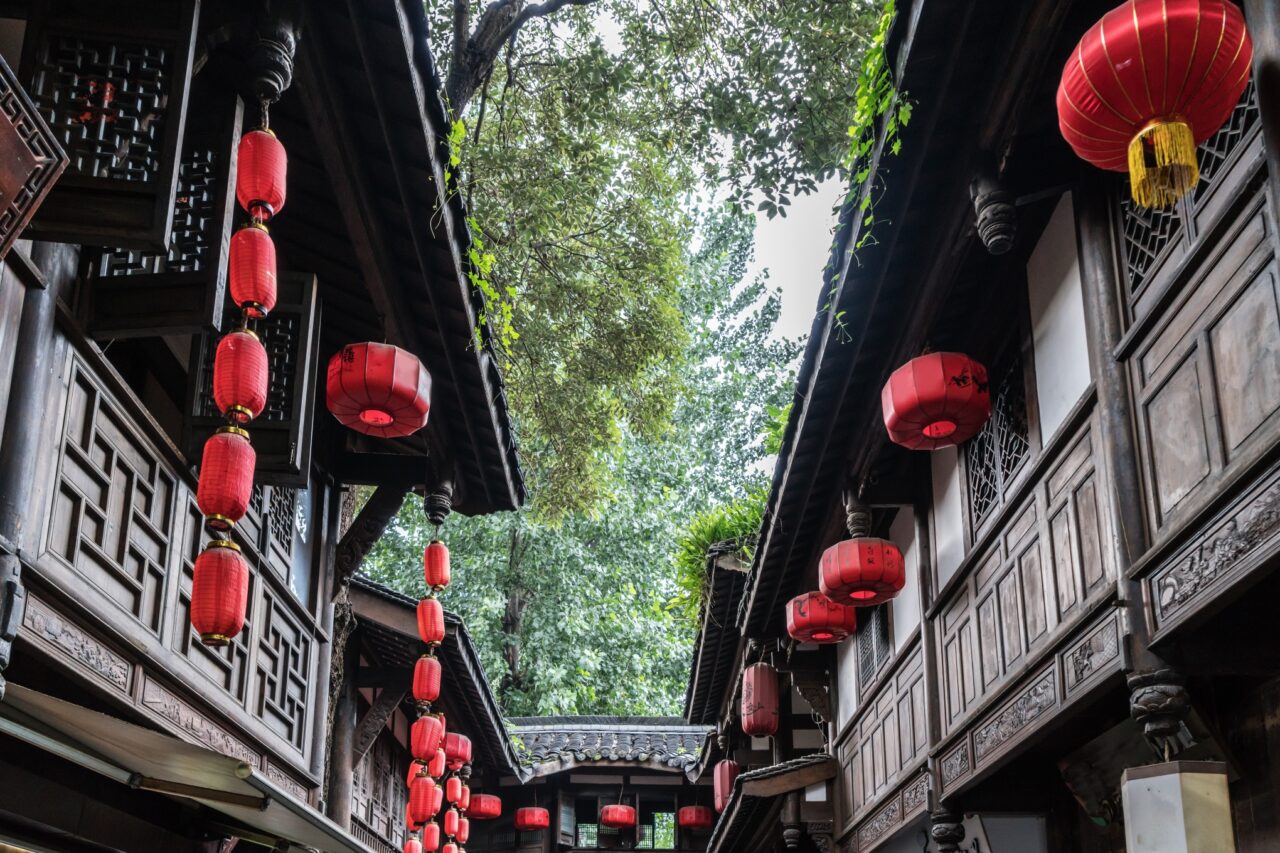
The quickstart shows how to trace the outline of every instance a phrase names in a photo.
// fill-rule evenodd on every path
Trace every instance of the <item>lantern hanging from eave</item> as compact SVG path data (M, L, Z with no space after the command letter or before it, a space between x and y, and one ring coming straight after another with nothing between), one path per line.
M550 817L549 812L546 808L538 807L524 807L517 810L515 814L515 828L519 831L535 831L547 829L550 825Z
M447 761L446 755L443 748L438 748L428 763L428 774L437 779L443 777L446 771Z
M715 766L713 778L714 804L717 812L722 812L726 806L731 795L734 783L740 771L740 767L736 762L729 759L723 759Z
M438 592L444 589L449 583L451 578L450 557L447 546L441 540L432 540L426 548L424 554L424 573L426 586L434 592Z
M420 775L414 779L409 791L410 819L417 823L424 823L432 819L436 813L432 808L436 788L436 784L429 776Z
M190 611L190 621L206 646L226 646L242 629L245 621L249 583L249 566L241 554L238 546L228 540L214 540L199 554L194 562Z
M466 812L467 816L474 820L484 820L495 819L501 816L502 806L500 798L490 794L478 793L472 795Z
M741 727L743 732L749 736L760 737L772 736L777 732L779 721L779 703L777 675L773 667L763 663L758 663L746 667L743 672L741 686Z
M228 426L219 429L204 445L197 489L197 505L204 516L206 526L217 532L229 531L247 512L252 495L256 456L246 431L237 427Z
M442 822L442 830L445 836L452 838L457 834L459 814L455 808L450 808L445 811Z
M287 174L287 157L284 147L272 131L265 129L257 129L242 135L238 146L236 170L236 194L239 205L257 220L264 221L269 220L283 208L286 198Z
M215 403L222 414L236 424L244 425L260 415L265 407L268 389L268 356L257 335L245 327L227 333L219 342L216 349L212 384Z
M420 841L416 837L411 837L405 840L403 848L403 853L423 853L423 847Z
M613 829L625 829L634 827L636 823L636 812L633 806L622 804L610 804L603 807L600 814L600 824L605 827Z
M460 778L456 776L451 776L446 782L446 791L445 798L452 804L457 804L461 798L462 786L462 782Z
M1143 207L1164 207L1172 204L1198 183L1199 173L1195 148L1217 132L1230 116L1248 82L1253 50L1243 15L1234 3L1223 0L1129 0L1104 15L1083 37L1066 62L1056 96L1060 132L1079 157L1102 169L1129 172L1132 198Z
M808 592L789 600L786 610L788 635L793 639L803 643L834 644L842 642L856 631L856 607L835 603L820 592Z
M416 703L428 704L438 700L440 694L442 672L439 660L432 655L421 655L415 664L412 686L412 692Z
M874 606L893 599L905 585L905 563L900 549L891 541L872 537L857 537L836 543L822 554L819 571L820 591L834 603L858 606Z
M443 746L446 754L448 769L456 771L472 760L472 743L468 736L458 733L451 733L445 736Z
M918 357L895 370L883 388L881 396L883 418L889 437L893 442L910 449L933 450L962 443L977 434L990 417L991 407L987 372L984 366L963 354L951 352L935 352Z
M434 756L444 734L444 723L438 715L426 714L419 717L413 724L411 730L411 743L413 756L417 759L429 759Z
M424 853L434 853L439 849L441 837L439 824L432 822L425 824L422 828L422 842Z
M714 822L714 815L711 808L701 805L679 807L677 814L677 824L681 829L698 830L710 829Z
M460 844L465 844L469 841L470 827L470 820L464 816L460 816L458 822L457 830L455 835L456 841Z
M417 622L420 638L427 646L436 646L443 642L445 635L443 608L438 599L432 598L425 598L419 601L417 609Z
M274 243L265 225L254 222L236 231L229 242L228 271L228 289L233 302L250 318L260 319L268 315L275 307L278 293L277 270L277 257Z
M368 342L347 345L329 360L326 379L326 405L331 414L346 427L371 436L383 438L399 438L415 433L427 424L430 406L431 376L420 360L407 351L388 344Z

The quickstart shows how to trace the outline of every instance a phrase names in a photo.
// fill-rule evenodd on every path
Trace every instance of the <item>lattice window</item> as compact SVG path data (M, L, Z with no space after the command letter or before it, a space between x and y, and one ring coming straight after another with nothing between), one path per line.
M877 674L888 662L892 656L892 643L890 631L890 616L888 603L873 607L859 609L859 629L857 633L857 649L859 689L867 689L874 681Z
M594 848L598 847L598 832L599 828L597 824L591 824L577 823L577 839L576 846L586 848Z
M292 556L297 502L297 492L293 489L277 487L271 490L270 507L270 533L275 545L287 556Z
M1251 80L1229 119L1217 133L1198 148L1197 153L1200 171L1200 181L1190 196L1193 206L1198 205L1221 175L1221 169L1230 159L1233 152L1258 124L1260 117L1253 81Z
M976 531L983 523L1006 499L1011 485L1029 454L1030 446L1025 379L1021 357L1015 350L1011 359L1005 365L992 389L992 416L979 434L969 441L964 447L970 522L971 529Z
M1150 209L1138 207L1127 196L1121 203L1124 250L1130 295L1137 294L1142 288L1151 269L1166 247L1180 235L1183 227L1178 208Z

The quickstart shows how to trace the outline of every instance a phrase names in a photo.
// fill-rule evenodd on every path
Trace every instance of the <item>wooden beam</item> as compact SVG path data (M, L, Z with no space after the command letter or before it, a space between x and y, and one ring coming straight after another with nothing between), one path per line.
M358 705L358 693L354 682L359 660L358 644L354 635L348 638L343 651L343 674L335 709L330 740L329 773L327 800L328 817L340 827L347 830L351 828L352 800L355 762L353 749Z
M356 586L351 586L348 593L352 611L358 622L365 623L376 623L382 627L409 637L418 638L416 611L413 606L390 601Z
M388 720L408 692L408 686L406 684L399 687L389 687L380 691L369 709L360 720L357 726L354 739L352 757L353 766L360 763L375 741L378 735L385 727Z
M806 765L791 771L760 779L747 780L742 786L743 796L771 797L797 790L834 778L837 772L837 765L833 758L818 764Z
M377 488L369 498L337 546L335 558L335 577L334 595L358 571L363 561L385 531L390 522L401 509L409 488L401 485L385 485Z

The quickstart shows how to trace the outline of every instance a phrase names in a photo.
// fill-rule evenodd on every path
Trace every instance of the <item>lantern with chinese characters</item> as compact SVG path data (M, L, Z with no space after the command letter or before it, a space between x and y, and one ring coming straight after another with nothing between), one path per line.
M243 425L259 416L265 407L268 388L268 359L266 351L256 334L244 327L224 335L216 349L213 379L213 396L219 411L236 424Z
M603 807L600 814L600 825L612 829L626 829L634 827L636 823L636 812L633 806L622 804L610 804Z
M429 776L420 775L414 779L409 789L410 819L416 823L424 823L432 819L436 813L432 809L436 784Z
M197 491L197 505L204 516L206 526L214 531L223 532L231 529L246 514L252 495L256 456L246 431L237 427L228 426L220 429L205 442Z
M427 587L437 593L449 584L451 578L450 557L447 546L441 540L432 540L424 551L424 574Z
M272 131L262 128L243 134L237 148L236 193L238 202L255 220L264 221L269 220L283 208L286 198L287 172L287 157L284 147Z
M546 808L536 807L524 807L517 810L515 814L515 828L520 831L536 831L550 828L550 817L549 812Z
M1084 36L1066 61L1056 97L1060 132L1079 157L1102 169L1129 172L1132 199L1143 207L1171 206L1200 179L1195 148L1217 132L1228 119L1247 85L1252 59L1252 45L1240 8L1226 0L1128 0L1104 15Z
M709 829L714 823L714 814L711 808L702 805L682 806L677 813L677 824L681 829L698 830Z
M439 600L432 598L425 598L419 601L417 609L417 622L420 639L429 646L436 646L443 642L445 635L445 629L443 608Z
M415 702L422 704L428 704L434 702L439 698L441 686L441 666L439 660L429 655L421 655L415 664L412 686L412 690Z
M418 358L403 349L387 344L367 342L347 345L332 357L328 365L326 380L326 405L331 414L346 427L374 437L395 438L411 435L426 426L430 405L431 377Z
M902 553L892 541L872 537L861 536L836 543L822 554L819 572L821 593L837 604L846 603L856 606L872 606L891 600L900 592L905 584L905 566Z
M411 730L411 743L413 756L420 760L425 759L429 760L436 752L444 735L444 723L438 715L427 714L419 717L413 724Z
M471 819L482 820L495 819L501 816L502 806L500 798L490 794L477 793L472 795L466 813Z
M771 736L777 732L779 721L779 703L777 675L773 667L763 663L758 663L744 668L741 686L741 725L743 733L755 737Z
M856 631L856 608L850 605L838 604L819 592L809 592L791 599L786 607L788 635L799 642L806 643L831 644L840 643Z
M448 768L456 771L472 760L472 743L468 736L457 733L449 733L444 740L444 747L446 754Z
M240 229L232 236L229 246L228 275L228 289L233 302L250 318L260 319L266 316L274 309L278 297L277 261L275 245L265 226L260 223L252 223Z
M739 765L732 760L726 759L718 762L714 770L713 782L714 794L714 804L717 812L722 812L726 806L731 795L734 783L740 771Z
M883 418L890 440L909 449L932 450L962 443L977 434L991 415L990 393L986 368L966 355L952 352L936 352L917 357L893 372L881 392Z
M241 631L244 625L249 583L249 568L237 545L227 540L213 540L197 557L194 564L190 612L191 622L204 644L212 646L226 646Z

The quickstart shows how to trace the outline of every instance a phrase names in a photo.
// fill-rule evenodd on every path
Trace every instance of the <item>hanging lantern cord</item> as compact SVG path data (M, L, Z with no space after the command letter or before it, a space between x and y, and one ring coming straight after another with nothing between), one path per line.
M269 111L271 103L270 99L265 97L260 99L260 117L262 130L269 130Z

